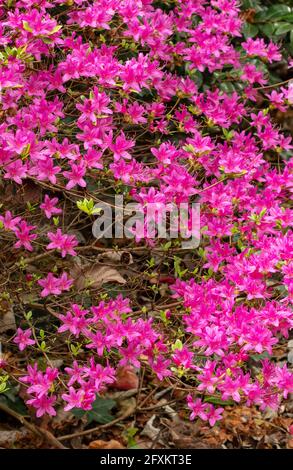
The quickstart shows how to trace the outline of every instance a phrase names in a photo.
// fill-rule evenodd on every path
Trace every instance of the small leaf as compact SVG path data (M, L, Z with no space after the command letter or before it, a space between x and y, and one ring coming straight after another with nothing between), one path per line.
M293 23L293 12L292 12L290 13L289 13L282 15L280 19L283 20L287 21L291 23Z
M258 361L265 359L270 358L270 356L268 352L266 351L262 352L264 353L252 355L250 356L253 360L257 362Z
M89 215L93 215L98 214L101 212L101 208L97 207L95 207L94 202L92 198L88 200L87 198L82 199L84 200L80 200L76 203L78 208Z
M116 402L114 400L97 397L95 401L93 402L92 406L92 410L86 411L80 409L74 408L72 411L75 417L79 418L86 417L88 424L94 421L100 424L105 424L113 420L113 415L109 412L116 406Z
M33 30L29 25L27 21L23 21L23 26L24 30L25 30L32 33L33 31Z
M292 31L292 24L288 23L279 23L279 24L275 31L275 35L281 35L286 34L290 31Z
M245 22L242 28L243 35L244 33L245 38L254 37L258 32L258 26Z
M276 4L269 7L266 11L262 11L256 14L254 18L255 21L262 21L273 20L275 21L280 19L285 15L291 12L291 10L289 6L280 4Z
M62 25L57 25L47 34L52 35L57 32L62 28Z
M272 36L275 29L275 28L274 24L270 23L266 23L268 24L260 25L259 24L259 28L262 33L269 37L271 37Z
M235 404L234 403L234 401L230 400L223 400L219 398L211 396L208 396L204 398L204 402L207 403L209 403L217 405L221 405L226 406Z
M172 351L181 350L182 350L183 346L183 345L180 339L177 339L175 343L173 345L172 343L171 349L172 347Z

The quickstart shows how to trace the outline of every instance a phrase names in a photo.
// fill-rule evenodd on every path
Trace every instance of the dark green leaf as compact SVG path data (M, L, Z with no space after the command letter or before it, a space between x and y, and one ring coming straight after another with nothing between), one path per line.
M289 23L293 23L293 12L286 14L281 16L280 19L286 21L291 22Z
M21 415L24 416L28 414L28 410L24 403L22 399L18 397L13 395L13 391L12 393L10 389L4 393L0 398L0 402L4 404L9 408L15 411Z
M259 1L255 0L243 0L242 2L242 6L244 10L247 10L251 8L255 8L259 3Z
M268 352L266 351L260 354L251 355L251 357L254 361L258 361L268 358L270 358L270 356Z
M291 12L291 8L289 6L280 4L276 4L269 7L265 13L265 20L277 20L281 18L282 16Z
M262 22L267 21L267 9L263 9L259 12L255 14L257 15L254 16L254 22Z
M106 399L99 397L97 397L92 406L92 410L86 411L80 409L74 408L72 411L75 417L80 418L86 417L88 424L94 421L100 424L105 424L112 421L114 418L110 411L115 407L116 403L113 399Z
M204 402L213 404L217 405L221 405L226 406L235 404L234 403L234 401L230 400L222 400L219 398L211 396L207 396L204 398Z
M265 23L267 24L259 25L259 27L260 31L264 34L270 38L271 38L274 32L275 28L274 24L270 23Z
M229 82L223 82L219 84L220 89L224 92L228 94L235 92L235 88L233 83Z
M292 31L292 24L288 23L279 23L276 29L275 30L275 35L281 35L286 34L290 31Z
M244 33L245 38L252 37L256 36L256 35L258 32L258 26L245 22L242 28L243 35Z

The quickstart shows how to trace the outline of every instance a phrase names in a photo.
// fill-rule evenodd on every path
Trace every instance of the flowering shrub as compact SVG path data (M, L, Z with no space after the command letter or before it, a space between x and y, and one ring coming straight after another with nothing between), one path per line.
M27 362L26 371L10 370L11 380L18 380L26 386L27 404L35 408L37 417L56 414L56 406L62 404L66 411L76 408L90 410L96 396L114 384L117 370L122 367L145 368L154 377L185 389L191 419L199 418L213 426L221 417L226 401L275 408L292 391L293 379L286 365L278 365L270 358L274 347L282 337L287 338L293 321L290 303L293 293L291 211L288 204L292 187L291 139L278 125L276 114L285 112L292 103L292 85L271 83L270 64L282 61L292 63L280 47L264 37L242 36L247 27L237 0L172 0L161 2L149 0L0 0L1 86L0 164L4 197L0 217L3 255L10 261L0 297L19 306L19 325L9 347L18 347ZM134 253L149 252L151 246L168 263L167 284L173 299L169 307L159 287L161 274L150 271L157 261L152 257L144 273L153 307L148 309L133 293L135 288L113 297L103 289L92 290L86 285L77 290L71 271L73 259L79 254L90 259L105 248L92 238L93 208L89 201L100 202L106 194L122 194L130 201L138 201L142 209L150 202L157 205L197 200L201 205L201 245L190 254L195 262L191 270L184 269L178 241L146 240L144 226L136 237L137 247L127 240L122 248ZM47 334L39 325L35 310L42 309L53 316ZM260 372L255 375L250 365L252 356L261 360ZM39 188L43 198L30 196L29 188ZM23 196L16 205L8 193ZM57 367L53 363L61 352L64 359ZM171 260L176 267L172 275ZM9 368L3 360L0 367Z

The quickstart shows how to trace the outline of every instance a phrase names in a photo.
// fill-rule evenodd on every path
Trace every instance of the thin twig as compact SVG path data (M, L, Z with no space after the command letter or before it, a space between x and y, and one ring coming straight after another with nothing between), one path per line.
M95 432L109 428L132 415L134 412L133 408L129 411L128 411L121 416L115 419L108 423L83 431L58 437L59 441L62 441L74 438L74 437L78 437L88 435Z
M0 402L0 410L13 417L16 419L23 425L33 433L37 435L46 439L46 441L56 448L61 449L65 449L68 447L66 447L61 443L59 441L50 431L43 429L33 424L32 424L28 421L21 415L15 411L11 409L4 404Z
M283 85L286 85L284 84L288 83L293 80L292 78L286 80L275 84L263 86L261 87L257 87L253 89L255 90L268 89L276 87Z
M143 408L139 407L138 406L137 411L142 412L152 411L175 403L179 400L173 399L168 402L160 403L149 407Z

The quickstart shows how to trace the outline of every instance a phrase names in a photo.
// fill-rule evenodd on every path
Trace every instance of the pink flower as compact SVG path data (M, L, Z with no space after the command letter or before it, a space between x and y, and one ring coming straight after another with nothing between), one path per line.
M114 159L115 161L120 159L121 158L127 159L131 159L131 156L127 151L135 146L135 141L131 140L127 140L123 131L122 131L118 137L116 139L115 143L111 143L109 147L111 147L110 148L114 154Z
M68 382L68 386L70 386L77 382L80 384L83 382L84 371L83 367L80 366L76 360L74 360L72 365L73 367L72 368L68 367L65 368L65 372L70 376L70 378Z
M192 412L190 416L190 420L194 420L196 417L200 417L203 420L207 420L207 415L205 411L207 406L208 405L204 404L200 398L197 398L195 401L190 393L187 397L187 401L188 409L189 407L192 411Z
M68 278L67 273L64 272L61 276L60 278L54 276L53 273L49 273L45 279L42 279L38 280L38 284L44 288L41 292L41 297L45 297L51 294L56 295L58 295L62 293L62 291L66 291L69 290L72 285L74 281L73 280Z
M52 184L56 184L57 182L56 174L58 174L61 170L60 166L55 165L54 167L54 162L52 158L46 156L45 160L41 160L37 162L36 166L32 167L30 170L30 174L35 175L37 175L38 180L43 181L47 180L48 179Z
M53 406L56 400L56 396L52 395L50 396L42 395L44 396L33 398L31 399L26 401L27 404L33 406L37 411L36 410L36 415L38 418L42 416L47 413L48 415L52 416L56 416L56 412Z
M293 105L293 82L290 82L288 86L287 97L288 103L291 105Z
M62 213L62 209L58 208L57 208L54 206L58 203L58 199L57 197L50 199L50 197L46 194L44 198L44 201L40 206L41 209L44 210L46 216L49 220L54 214L58 214Z
M35 139L35 134L32 132L24 130L17 129L15 133L15 134L8 132L6 134L6 145L5 149L14 151L15 152L20 156L26 147L31 145Z
M58 278L60 288L62 291L66 291L70 289L74 281L73 279L68 278L68 276L66 272L63 272L62 275Z
M36 228L36 226L31 226L27 224L23 219L19 224L19 228L15 229L14 232L18 240L14 245L15 248L19 248L22 246L29 251L33 251L33 248L31 242L37 238L37 234L30 233L30 231Z
M103 164L100 161L102 157L102 152L99 152L94 149L89 149L85 155L83 157L85 163L88 168L102 169L103 168Z
M17 183L18 184L22 184L22 179L27 177L27 166L24 162L24 165L21 160L19 159L18 159L13 162L7 165L5 169L6 173L4 175L4 179L11 179Z
M8 364L6 360L0 356L0 369L4 369L7 365Z
M52 241L48 244L46 248L47 250L54 249L61 251L61 256L64 257L68 254L75 256L76 252L74 251L74 247L78 245L78 242L75 236L73 235L62 234L62 233L61 229L57 229L56 233L50 232L47 233L48 238Z
M90 321L86 317L87 313L88 315L88 310L83 310L76 304L71 305L71 311L69 311L64 315L58 315L63 324L57 331L61 333L67 331L78 337L81 332L85 332L86 328Z
M218 385L218 389L222 391L222 400L226 400L230 398L231 396L238 404L241 400L241 397L239 391L241 387L241 381L238 379L234 380L233 381L231 377L227 376L226 375L225 380L222 384Z
M157 375L158 379L162 381L165 378L172 375L171 371L168 367L170 366L171 362L170 360L166 359L165 360L163 356L158 356L155 360L150 363L152 369L155 373Z
M5 229L8 230L16 231L17 230L17 226L21 220L21 217L17 217L13 218L12 214L10 211L6 211L4 216L0 216L0 220L3 224Z
M270 103L282 112L285 112L286 110L286 106L284 106L284 104L285 96L283 92L279 93L274 90L269 94L266 94L266 97L269 99Z
M282 367L278 367L277 370L277 382L278 386L283 392L283 396L286 400L288 396L288 394L293 392L293 373L288 370L287 364L286 364Z
M86 163L82 162L77 164L72 163L71 166L71 170L69 171L64 171L63 174L69 181L66 185L66 189L71 189L77 185L81 186L82 187L86 187L86 182L83 177L84 175L85 177L86 169L85 164Z
M89 367L85 366L84 368L85 376L89 378L92 385L96 394L101 391L106 387L104 386L114 383L115 379L115 369L109 366L104 367L100 364L96 364L93 358L91 358Z
M34 340L30 338L32 334L32 330L30 328L25 330L23 330L20 328L17 329L17 334L14 339L14 343L18 344L20 351L22 351L28 346L36 344Z
M83 402L85 394L84 390L80 389L76 391L73 387L69 387L69 394L62 394L62 399L68 403L64 408L65 411L69 411L73 408L83 408Z
M209 422L210 426L214 426L216 422L222 419L223 419L222 414L224 410L223 408L216 408L212 405L210 404L206 413L207 417L207 419Z
M193 363L194 357L194 353L188 350L187 346L183 346L182 349L176 349L174 355L173 353L172 358L174 362L177 366L180 366L186 369L194 368L195 367Z

